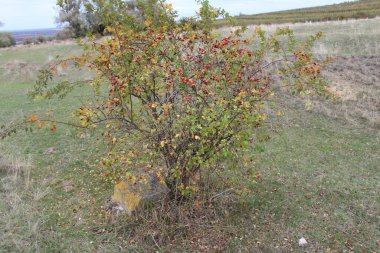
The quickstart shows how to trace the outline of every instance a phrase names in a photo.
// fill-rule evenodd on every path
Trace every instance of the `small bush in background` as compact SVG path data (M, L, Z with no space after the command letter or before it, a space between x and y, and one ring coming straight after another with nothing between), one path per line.
M39 44L44 43L48 40L47 39L45 36L41 35L40 35L36 37L36 42Z
M69 30L67 29L66 29L59 31L56 35L56 39L59 40L65 40L69 39L74 38L74 34Z
M23 44L26 45L35 44L36 42L34 38L28 37L29 38L25 38L23 41Z
M46 37L42 35L40 35L34 38L32 37L25 38L23 41L24 46L25 45L38 44L42 44L47 42L52 41L56 38L51 36L50 37Z
M16 41L15 40L10 33L0 33L0 48L8 47L16 45Z

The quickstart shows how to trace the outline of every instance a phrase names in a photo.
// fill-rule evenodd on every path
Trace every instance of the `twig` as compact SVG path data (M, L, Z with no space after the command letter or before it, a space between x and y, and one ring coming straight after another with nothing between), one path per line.
M154 238L155 237L151 234L150 234L152 238L152 239L159 250L162 251L162 250Z
M230 192L234 190L235 189L231 188L229 189L228 189L217 194L211 197L210 200L211 201L216 198L226 193Z

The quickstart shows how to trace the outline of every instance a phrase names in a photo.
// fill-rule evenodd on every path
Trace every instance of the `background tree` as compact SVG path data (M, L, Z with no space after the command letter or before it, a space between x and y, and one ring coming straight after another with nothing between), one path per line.
M82 12L83 4L83 0L58 0L57 5L60 7L59 14L56 21L62 24L67 24L67 28L72 32L75 37L85 36L88 30L88 25L86 20Z
M61 24L66 25L69 30L73 33L74 37L82 37L89 33L94 34L99 34L103 35L106 26L114 24L121 24L126 25L134 29L143 29L144 16L153 15L158 14L159 5L157 0L132 0L126 1L104 0L58 0L57 5L59 8L59 14L56 21ZM155 23L160 21L162 17L161 18L156 15Z

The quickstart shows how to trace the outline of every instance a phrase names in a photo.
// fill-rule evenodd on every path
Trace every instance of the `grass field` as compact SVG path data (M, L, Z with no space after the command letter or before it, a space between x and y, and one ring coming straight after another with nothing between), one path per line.
M341 97L336 101L314 100L313 111L305 112L301 101L291 97L284 99L286 110L270 140L253 144L254 159L249 165L261 175L260 180L247 186L252 193L233 201L229 200L207 209L184 215L185 219L172 223L153 215L140 214L133 218L109 216L104 209L113 188L102 181L98 174L96 156L102 153L102 147L93 132L83 132L61 125L56 132L41 130L31 133L21 132L0 142L0 252L377 252L380 247L380 148L379 99L380 83L379 62L380 56L378 40L380 32L380 18L366 21L353 21L294 26L297 36L301 37L319 30L325 31L326 36L315 50L320 54L333 54L336 62L328 67L326 74L332 88ZM0 49L0 122L9 122L22 116L44 111L48 108L54 109L57 118L71 117L71 113L86 97L86 89L80 89L69 96L66 100L30 101L26 98L27 91L31 89L38 69L59 54L79 53L81 49L73 43ZM79 71L62 73L63 77L77 78L87 74ZM303 236L310 243L304 248L298 247L298 241ZM266 26L268 32L274 27Z
M326 21L337 20L354 19L373 18L380 15L380 2L376 0L360 0L356 1L347 1L343 3L316 7L298 9L267 13L252 15L243 14L235 17L237 25L254 25L273 24L294 23ZM228 21L224 20L220 20L215 24L220 27L228 24Z

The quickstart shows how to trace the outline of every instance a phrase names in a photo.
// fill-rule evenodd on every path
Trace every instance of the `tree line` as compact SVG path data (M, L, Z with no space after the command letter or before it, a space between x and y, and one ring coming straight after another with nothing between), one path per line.
M63 39L83 37L90 34L104 36L106 27L115 24L129 24L130 28L136 30L143 29L144 20L143 16L147 16L145 12L158 13L159 5L156 0L130 0L126 1L104 0L57 0L58 14L56 18L56 23L64 28L53 38L43 38L41 35L36 38L26 38L22 44L37 44L54 39L63 40ZM0 33L0 47L9 47L17 44L11 33ZM0 20L0 28L3 24Z
M115 24L128 25L133 30L143 29L144 17L147 13L143 12L151 12L151 14L158 13L160 7L157 0L130 0L126 1L104 0L58 0L56 5L60 8L56 22L64 27L64 30L70 34L73 38L83 37L89 34L93 34L104 35L106 27ZM160 23L158 15L156 20Z

